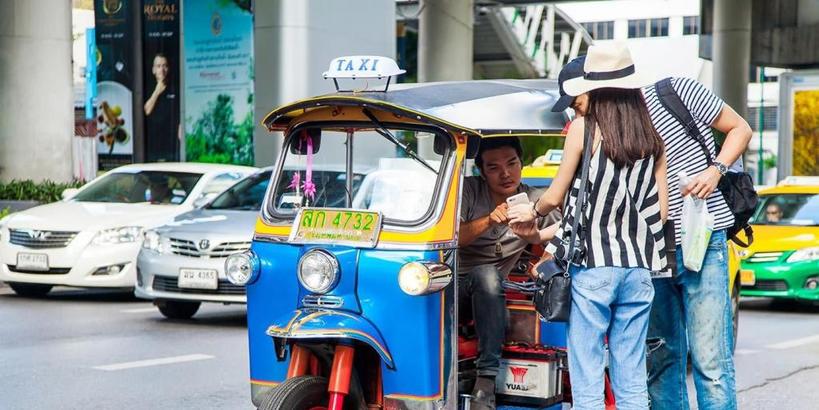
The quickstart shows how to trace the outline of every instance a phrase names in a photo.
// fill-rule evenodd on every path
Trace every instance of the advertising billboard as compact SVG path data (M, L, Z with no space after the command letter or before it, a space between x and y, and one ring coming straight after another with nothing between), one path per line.
M819 71L814 70L809 71L796 71L784 73L780 76L779 146L778 171L778 180L790 175L805 176L819 176L819 156L815 153L819 152L819 105Z
M248 0L185 0L183 5L184 93L184 120L185 152L187 161L242 164L253 165L254 94L253 81L253 14Z
M179 0L143 0L142 8L143 56L143 109L145 121L144 136L145 158L147 162L164 161L178 161L180 152L180 125L179 64L179 27L180 14Z
M97 147L101 166L107 169L118 163L130 163L133 157L133 111L132 102L134 82L134 65L131 46L134 36L134 22L131 14L128 0L95 0L95 30L97 75L97 127L99 131Z

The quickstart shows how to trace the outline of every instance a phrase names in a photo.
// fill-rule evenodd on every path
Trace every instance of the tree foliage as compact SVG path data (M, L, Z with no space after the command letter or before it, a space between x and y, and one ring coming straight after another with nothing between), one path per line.
M239 124L234 123L233 98L225 94L219 94L215 99L209 102L206 109L194 123L193 132L186 135L186 156L189 161L215 163L227 163L243 165L252 165L254 161L253 156L253 111L248 112ZM252 101L252 93L247 100Z

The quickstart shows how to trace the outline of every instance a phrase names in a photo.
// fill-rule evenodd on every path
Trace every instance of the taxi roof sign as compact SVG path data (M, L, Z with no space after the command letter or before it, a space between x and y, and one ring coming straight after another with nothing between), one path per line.
M395 61L391 58L380 56L344 56L333 59L330 63L328 71L323 73L324 79L333 79L336 85L337 91L341 91L338 84L338 79L380 79L387 78L387 88L392 77L406 73L406 70L400 69Z

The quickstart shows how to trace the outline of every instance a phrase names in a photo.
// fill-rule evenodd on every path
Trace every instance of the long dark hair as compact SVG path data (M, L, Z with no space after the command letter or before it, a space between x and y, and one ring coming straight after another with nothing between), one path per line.
M662 156L664 149L664 143L651 122L650 116L642 94L639 89L624 89L605 88L589 91L589 109L588 116L592 118L599 128L603 137L602 148L606 156L618 167L632 166L638 160L652 156L656 159Z

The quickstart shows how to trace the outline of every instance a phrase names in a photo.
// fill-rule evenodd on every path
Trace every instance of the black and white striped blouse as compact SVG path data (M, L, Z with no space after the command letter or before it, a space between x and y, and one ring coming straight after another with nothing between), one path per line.
M679 220L683 199L679 192L679 173L684 170L689 177L696 176L708 167L707 161L698 143L687 135L682 125L660 104L654 85L642 89L651 118L656 130L664 141L668 166L669 218L675 221L677 245L680 243L680 224ZM715 159L715 143L710 125L714 122L724 106L723 101L697 81L687 78L672 78L672 86L688 109L696 122L710 152ZM720 191L716 189L707 199L708 210L714 217L716 230L728 228L733 225L734 218Z
M585 251L584 267L638 267L660 272L665 266L665 244L662 226L658 188L654 172L655 158L649 157L639 160L633 166L619 168L604 154L601 143L597 146L590 162L587 200L584 209L584 218L580 222L579 232ZM580 185L580 175L578 171L564 206L564 222L552 240L545 250L561 258L566 254Z

